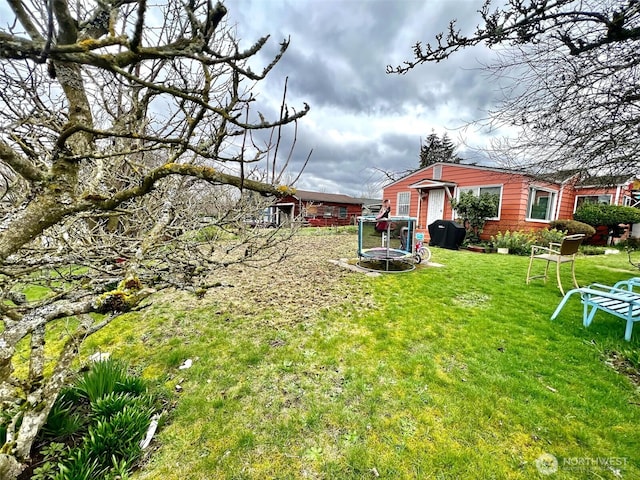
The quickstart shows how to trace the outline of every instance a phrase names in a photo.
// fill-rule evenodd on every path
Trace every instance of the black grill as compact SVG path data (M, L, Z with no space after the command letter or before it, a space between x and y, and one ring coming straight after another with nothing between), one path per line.
M457 250L462 244L465 238L466 232L465 228L456 222L444 220L437 220L428 226L428 229L430 237L429 246L436 246L448 249Z

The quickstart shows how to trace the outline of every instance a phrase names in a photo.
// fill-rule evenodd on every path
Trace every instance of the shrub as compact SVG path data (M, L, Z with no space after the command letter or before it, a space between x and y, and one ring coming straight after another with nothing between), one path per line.
M560 243L567 234L566 232L552 228L537 231L534 240L534 244L538 245L547 246L551 243Z
M623 248L627 250L640 250L640 238L632 237L630 237L625 240L618 243L617 247L622 249Z
M605 252L606 248L598 246L590 245L582 245L580 248L580 252L584 255L603 255Z
M508 230L504 232L499 232L494 236L491 237L491 242L494 247L509 248L510 253L518 255L529 255L531 251L531 245L538 245L547 246L551 243L560 243L563 238L567 235L566 232L553 228L534 231L536 232L516 231L512 232Z
M622 224L640 223L640 209L634 207L592 203L585 203L578 208L574 214L574 219L578 221L583 222L595 227L601 225L612 227Z
M499 199L499 195L488 193L484 193L479 196L475 195L472 191L463 191L460 195L460 199L452 199L450 203L453 209L456 210L457 215L462 218L466 227L468 222L467 236L470 242L477 242L480 240L479 235L482 232L487 219L496 216Z
M509 249L510 253L518 255L528 255L534 238L533 234L528 232L518 231L512 232L508 230L504 232L499 232L494 236L491 237L491 242L494 247L507 248Z
M595 228L589 224L581 222L576 220L566 219L561 219L550 222L550 228L566 232L567 235L584 234L587 238L593 236L595 233Z

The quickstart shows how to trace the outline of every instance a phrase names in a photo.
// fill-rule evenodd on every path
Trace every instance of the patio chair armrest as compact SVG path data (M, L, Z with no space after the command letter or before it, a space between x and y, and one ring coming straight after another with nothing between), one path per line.
M621 288L625 286L624 290L627 291L633 291L634 286L635 287L640 287L640 277L634 277L627 280L620 281L616 283L613 287L616 288Z
M612 293L618 292L623 293L634 293L640 296L640 292L636 292L631 288L621 288L621 286L626 284L626 281L622 281L617 283L613 286L596 283L591 284L586 288L595 288L602 289L605 291ZM640 284L636 284L634 285L640 286ZM634 284L630 285L633 286Z
M544 252L552 254L558 254L558 256L560 252L549 247L537 245L532 245L531 250L532 255L534 255L539 252Z
M576 289L575 290L580 292L582 297L583 295L591 296L596 296L603 297L624 302L631 304L640 304L640 293L631 292L623 289L615 289L615 291L610 291L613 287L595 284L587 287ZM604 286L607 290L601 290ZM592 287L601 287L599 288L590 288Z

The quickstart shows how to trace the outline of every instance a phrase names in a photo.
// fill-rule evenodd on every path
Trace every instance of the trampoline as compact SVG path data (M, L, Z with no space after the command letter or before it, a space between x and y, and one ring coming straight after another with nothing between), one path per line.
M415 246L414 239L417 219L413 217L392 216L381 222L372 217L358 217L358 266L367 270L394 273L406 272L415 269L415 264L418 263L414 251Z

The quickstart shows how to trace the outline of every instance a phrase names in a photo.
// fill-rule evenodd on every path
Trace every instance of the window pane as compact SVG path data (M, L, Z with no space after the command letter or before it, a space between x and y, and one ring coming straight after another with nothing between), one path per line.
M586 195L582 196L577 196L576 203L576 208L578 208L582 205L586 203L607 204L611 204L611 195L593 195L589 196Z
M398 194L398 206L397 211L400 216L409 216L410 192L402 192Z
M492 218L499 218L500 199L501 187L497 186L493 187L480 187L479 190L480 195L489 194L495 196L495 201L496 207L492 215Z
M480 187L480 194L487 193L493 194L500 195L501 189L501 187L497 186L493 187Z
M540 220L551 220L551 210L553 206L553 200L555 197L555 193L536 189L530 189L530 201L529 218Z

